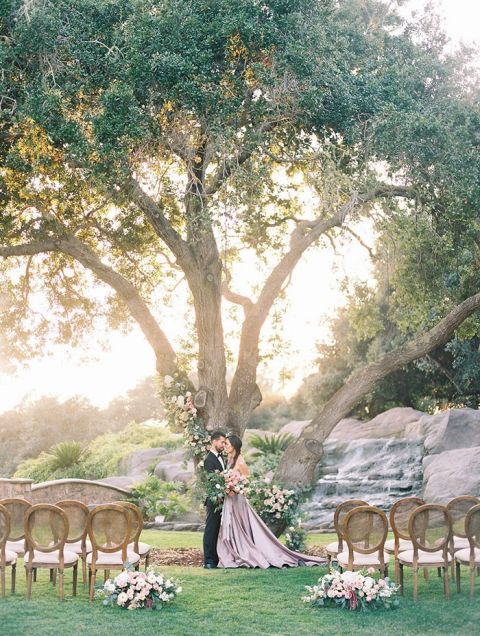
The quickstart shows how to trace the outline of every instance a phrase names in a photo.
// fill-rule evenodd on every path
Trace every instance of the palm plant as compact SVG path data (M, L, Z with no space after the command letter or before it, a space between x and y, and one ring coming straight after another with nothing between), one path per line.
M81 463L85 458L85 451L82 445L79 442L71 441L59 443L51 448L48 453L50 460L50 467L52 471L70 468Z
M265 455L277 455L286 450L286 449L292 442L294 438L290 433L280 433L278 434L274 434L262 436L257 434L253 435L252 436L249 441L249 445L257 450L253 454L254 456Z

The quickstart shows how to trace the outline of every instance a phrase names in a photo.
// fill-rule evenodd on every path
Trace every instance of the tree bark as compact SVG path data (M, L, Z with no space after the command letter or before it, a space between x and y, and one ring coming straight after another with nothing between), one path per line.
M341 389L334 394L315 418L307 425L298 439L287 448L275 475L275 480L287 486L308 487L314 482L317 466L323 455L323 443L339 421L350 413L352 409L375 385L378 381L390 373L423 356L433 349L447 342L463 321L480 308L480 293L476 293L458 305L432 329L407 343L383 355L376 361L354 372Z

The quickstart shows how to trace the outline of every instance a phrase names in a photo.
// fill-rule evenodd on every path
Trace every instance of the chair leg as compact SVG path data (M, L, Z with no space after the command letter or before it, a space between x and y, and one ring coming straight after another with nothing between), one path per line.
M77 594L77 587L78 567L78 561L73 567L73 596L75 597Z
M4 567L0 566L0 595L1 597L5 597L6 589L5 574L6 566Z
M399 558L395 557L394 564L394 576L395 582L398 586L399 582L399 566L398 559Z
M11 593L14 594L16 589L16 565L15 563L12 567L11 582Z
M104 570L104 581L105 583L108 577L108 570Z
M82 558L82 581L84 586L86 585L87 579L86 560L86 558Z
M470 598L474 599L475 587L475 567L471 567L470 570Z
M439 578L443 577L442 576L442 568L438 567L440 568L437 568L437 573Z
M55 567L53 570L52 583L55 588L56 585L57 574L57 570Z
M446 566L441 569L443 569L444 587L445 591L445 595L447 599L450 599L450 595L449 576L449 569L447 564Z
M399 578L400 590L401 596L404 596L404 579L403 564L399 564Z
M145 571L147 571L149 565L150 559L150 555L151 554L147 553L145 559Z
M50 583L53 583L54 570L52 569L50 569L49 572L49 579Z
M424 568L423 570L424 574L424 578L427 582L429 579L429 573L428 568Z
M413 598L414 602L416 602L418 593L418 568L413 567Z
M59 576L59 592L60 600L64 601L64 570L59 568L58 572Z
M457 593L460 593L461 589L460 578L460 564L457 560L456 562L456 577L455 575L456 583Z
M96 570L90 570L90 582L89 595L89 599L92 603L93 600L95 583L96 575Z
M32 579L33 575L32 570L31 568L27 568L26 573L27 571L27 599L29 600L31 599L32 585Z
M33 571L33 582L37 582L37 568L34 568Z

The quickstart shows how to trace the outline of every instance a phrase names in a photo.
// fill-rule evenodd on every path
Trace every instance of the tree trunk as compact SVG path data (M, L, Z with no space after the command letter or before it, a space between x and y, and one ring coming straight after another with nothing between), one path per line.
M409 342L383 355L376 361L354 372L346 383L325 405L322 410L303 431L298 440L289 446L283 456L275 476L275 480L285 485L300 487L309 487L314 481L317 467L323 453L323 443L339 421L351 412L352 408L372 389L378 381L390 373L423 356L433 349L447 342L461 323L469 316L480 308L480 293L470 297L457 306L431 330Z

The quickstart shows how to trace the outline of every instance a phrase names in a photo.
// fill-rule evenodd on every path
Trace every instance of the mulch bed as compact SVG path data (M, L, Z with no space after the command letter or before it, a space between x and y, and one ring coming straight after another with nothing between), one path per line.
M187 567L201 567L203 564L203 554L202 550L195 548L186 548L162 549L152 548L150 555L150 563L153 565L171 565ZM312 546L307 549L305 553L313 556L326 557L326 552L324 547L316 546Z

